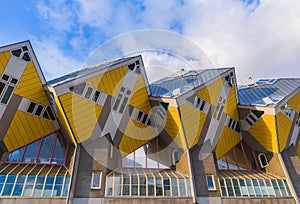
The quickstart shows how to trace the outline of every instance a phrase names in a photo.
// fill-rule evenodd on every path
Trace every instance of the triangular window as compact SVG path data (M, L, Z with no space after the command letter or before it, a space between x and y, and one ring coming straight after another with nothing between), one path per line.
M7 157L6 162L21 163L27 163L60 164L64 164L67 151L69 145L65 137L59 130L55 132L50 134L15 150L10 152Z

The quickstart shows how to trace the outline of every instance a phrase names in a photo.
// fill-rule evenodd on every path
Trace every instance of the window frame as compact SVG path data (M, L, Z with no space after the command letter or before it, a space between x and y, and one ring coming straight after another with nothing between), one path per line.
M96 170L92 171L91 179L90 188L90 189L94 190L98 190L101 189L102 181L102 173L101 171L97 171ZM95 174L98 174L99 176L99 185L97 186L93 186L94 182Z
M215 177L213 174L204 175L206 176L206 179L208 191L216 191L217 190L216 186ZM211 178L213 184L213 188L209 188L209 182L208 178Z

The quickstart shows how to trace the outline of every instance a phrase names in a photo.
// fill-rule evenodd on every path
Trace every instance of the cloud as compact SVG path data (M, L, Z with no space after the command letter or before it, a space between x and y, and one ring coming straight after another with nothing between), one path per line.
M296 0L283 1L273 0L228 0L224 1L214 0L193 0L179 1L165 0L163 4L158 0L114 1L93 1L76 0L71 4L61 0L55 2L41 1L38 6L42 20L50 24L53 30L48 33L50 39L54 39L51 43L46 40L40 40L40 43L46 43L42 47L50 46L54 58L60 59L54 64L67 67L71 64L78 64L78 61L89 55L89 51L101 45L105 40L110 39L120 34L140 29L161 29L181 33L192 41L205 52L216 67L222 67L235 66L239 79L254 77L290 77L296 75L300 76L299 62L300 44L300 11L300 2ZM45 62L46 67L51 67L46 62L51 60L39 59ZM48 57L45 53L40 57ZM60 69L56 70L61 73ZM53 69L47 68L49 71Z

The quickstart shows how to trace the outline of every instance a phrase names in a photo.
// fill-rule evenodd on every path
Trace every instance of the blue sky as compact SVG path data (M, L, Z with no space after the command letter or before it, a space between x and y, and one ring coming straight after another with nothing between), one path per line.
M91 52L105 42L125 33L143 29L155 29L174 32L182 35L197 45L208 57L215 67L235 66L239 80L250 77L300 77L300 37L300 2L296 0L243 0L164 0L162 4L160 0L58 0L54 1L46 0L33 1L29 0L18 1L12 0L3 2L0 8L0 22L2 26L0 34L0 46L26 40L30 40L47 79L50 79L80 68ZM157 60L156 56L148 55L148 59L144 59L146 66Z

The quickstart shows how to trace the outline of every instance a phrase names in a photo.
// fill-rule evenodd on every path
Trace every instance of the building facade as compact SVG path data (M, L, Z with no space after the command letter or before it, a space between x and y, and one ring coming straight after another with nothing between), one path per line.
M30 44L26 41L6 46L0 48L0 201L4 203L128 203L253 203L299 203L300 195L300 147L299 143L300 117L300 79L264 79L252 80L245 84L237 85L234 67L199 70L180 70L177 74L149 84L141 56L137 56L103 62L97 65L77 71L50 81L46 81Z

